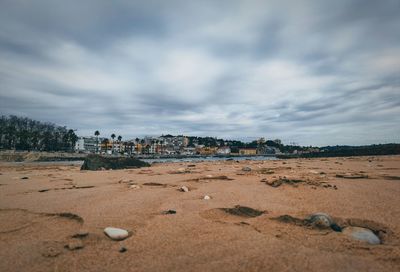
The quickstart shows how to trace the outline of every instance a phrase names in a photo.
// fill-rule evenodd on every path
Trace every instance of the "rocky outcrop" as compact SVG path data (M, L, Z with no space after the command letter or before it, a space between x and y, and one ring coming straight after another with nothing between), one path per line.
M148 167L151 165L148 163L135 158L115 157L105 157L97 155L90 155L85 158L83 165L80 170L101 170L118 169L137 168L144 167Z

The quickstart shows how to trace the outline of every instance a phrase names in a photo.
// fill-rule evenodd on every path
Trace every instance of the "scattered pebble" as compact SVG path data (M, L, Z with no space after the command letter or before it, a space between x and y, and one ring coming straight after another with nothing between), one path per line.
M88 236L89 232L84 230L82 230L78 232L71 237L74 238L83 238L87 236Z
M205 195L203 199L206 200L210 200L212 198L210 196L206 195Z
M138 185L132 184L134 185L130 185L129 188L132 189L138 189L142 188Z
M168 210L163 212L165 214L174 214L178 213L174 210Z
M24 176L26 177L21 177L22 181L23 180L29 179L29 177Z
M324 213L315 213L311 215L306 219L315 226L317 227L324 228L330 228L333 223L334 225L334 221L333 220L328 214Z
M189 192L189 188L185 186L183 186L179 189L183 192Z
M244 167L243 166L242 171L246 171L247 172L253 170L249 167Z
M104 233L110 238L114 240L123 240L129 236L129 234L127 230L112 227L108 227L104 229Z
M204 176L207 178L212 178L213 176L209 174L209 175Z
M380 244L381 242L378 236L375 235L370 229L359 227L348 227L344 228L343 233L351 238L359 241L363 241L373 245Z
M126 252L128 250L124 247L120 247L119 252L122 253Z
M77 239L72 239L65 247L72 251L72 250L76 250L84 248L84 246L81 240Z

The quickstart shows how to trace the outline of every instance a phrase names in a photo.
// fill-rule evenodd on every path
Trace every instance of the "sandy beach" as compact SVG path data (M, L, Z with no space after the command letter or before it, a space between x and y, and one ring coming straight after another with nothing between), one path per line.
M400 156L376 156L372 157L254 161L239 161L164 163L138 169L98 171L81 171L79 165L71 164L0 163L0 271L400 271ZM328 213L341 227L354 226L369 228L379 236L382 244L374 245L355 240L341 232L313 228L276 219L285 216L302 219L316 212ZM113 241L102 232L107 227L118 227L129 231L129 237L122 241ZM251 208L249 213L240 212L240 207ZM181 186L187 186L189 192L180 191Z

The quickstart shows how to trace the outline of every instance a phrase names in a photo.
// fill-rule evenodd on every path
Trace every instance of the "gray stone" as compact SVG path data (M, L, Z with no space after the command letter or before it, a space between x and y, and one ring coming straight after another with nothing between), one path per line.
M85 230L81 230L79 231L75 234L71 237L73 238L83 238L89 235L89 232Z
M84 246L81 240L77 239L72 239L66 246L70 251L75 250L82 249Z
M244 171L248 172L252 170L250 167L244 167L243 166L242 171Z
M347 227L343 229L343 233L351 238L359 241L363 241L373 245L380 244L381 242L378 236L375 235L370 229L359 227Z
M306 220L315 226L321 228L330 228L334 223L333 219L327 214L325 213L315 213L311 215L306 219Z

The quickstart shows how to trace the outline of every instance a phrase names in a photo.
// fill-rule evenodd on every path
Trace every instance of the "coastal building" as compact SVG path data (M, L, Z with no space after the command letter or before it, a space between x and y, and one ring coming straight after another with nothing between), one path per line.
M183 136L161 135L163 136L160 137L167 146L172 146L176 147L175 150L179 149L182 147L187 147L189 143L189 139L187 137Z
M201 155L212 155L216 154L217 148L218 147L204 147L200 148L196 148L196 152Z
M196 148L194 147L185 147L181 153L183 155L195 155L196 153Z
M88 137L78 137L78 139L75 144L75 150L76 152L87 153L95 153L100 150L100 144L101 142L104 138Z
M112 154L112 150L113 146L112 147L112 142L107 139L104 139L102 142L101 140L100 149L99 151L103 154Z
M123 146L124 154L130 155L135 153L136 143L137 142L130 140L132 141L127 141L123 142L124 148Z
M239 154L242 155L256 155L257 153L257 148L239 148Z
M227 146L221 146L223 147L219 147L216 152L216 154L221 155L229 155L231 152L231 148Z

